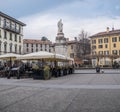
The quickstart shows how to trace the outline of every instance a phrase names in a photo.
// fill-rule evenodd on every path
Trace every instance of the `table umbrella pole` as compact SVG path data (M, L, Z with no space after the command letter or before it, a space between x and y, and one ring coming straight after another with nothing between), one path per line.
M12 66L12 61L10 56L10 69Z

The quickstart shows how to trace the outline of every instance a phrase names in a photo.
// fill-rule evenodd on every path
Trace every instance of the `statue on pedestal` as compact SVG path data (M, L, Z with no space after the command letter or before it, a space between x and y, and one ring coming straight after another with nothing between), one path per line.
M63 33L63 26L62 19L59 20L57 26L58 24L58 33Z

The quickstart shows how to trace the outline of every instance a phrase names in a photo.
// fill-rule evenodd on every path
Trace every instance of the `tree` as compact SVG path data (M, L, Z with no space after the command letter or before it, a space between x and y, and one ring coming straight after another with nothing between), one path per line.
M88 33L86 31L82 30L81 29L80 35L79 33L78 37L75 38L77 43L76 46L76 55L79 59L84 60L86 60L86 55L90 54L91 50L90 49L90 40L88 38Z
M82 29L79 35L78 36L78 41L82 41L88 39L88 33Z

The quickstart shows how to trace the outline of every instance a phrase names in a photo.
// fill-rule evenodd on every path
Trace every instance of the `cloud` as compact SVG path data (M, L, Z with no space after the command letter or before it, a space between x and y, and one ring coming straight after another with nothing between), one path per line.
M83 28L87 32L92 35L93 34L101 31L105 31L106 29L106 27L110 27L114 26L116 28L114 29L119 29L120 23L120 17L112 18L108 17L104 17L90 18L85 19L81 18L76 18L72 17L72 18L68 16L61 16L63 21L63 31L66 37L71 39L78 35ZM46 14L42 15L36 14L38 15L34 15L27 17L21 18L21 21L25 22L27 25L24 29L24 38L27 38L40 39L40 37L45 36L49 38L50 40L55 41L55 38L57 34L57 23L60 18L57 14Z
M96 33L107 30L106 29L106 27L110 27L114 26L116 28L114 29L119 29L120 23L120 16L110 15L105 15L105 13L100 12L102 13L97 14L97 11L93 12L94 8L90 8L91 9L90 11L92 12L89 12L89 8L88 8L87 9L88 12L81 13L83 12L78 10L80 10L80 8L79 7L83 5L88 7L88 6L89 0L84 0L86 1L75 1L75 2L63 5L61 5L58 7L42 13L42 12L25 17L19 18L22 21L27 25L24 29L24 38L40 39L40 37L45 36L50 40L54 42L57 34L57 23L61 18L63 21L63 31L65 35L65 37L72 39L79 34L82 29L83 29L89 33L91 35L95 33ZM94 13L94 16L90 17L92 16L89 17L90 14L87 13ZM97 9L95 6L95 4L92 5ZM74 14L75 13L77 14Z

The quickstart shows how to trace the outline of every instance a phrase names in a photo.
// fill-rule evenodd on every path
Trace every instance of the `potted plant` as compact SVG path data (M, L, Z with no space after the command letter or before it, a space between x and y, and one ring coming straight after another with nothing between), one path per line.
M44 79L47 80L51 78L50 72L50 68L47 64L45 67L44 65Z
M40 75L39 72L39 66L36 64L35 63L32 67L33 75L33 79L41 79L39 75Z

